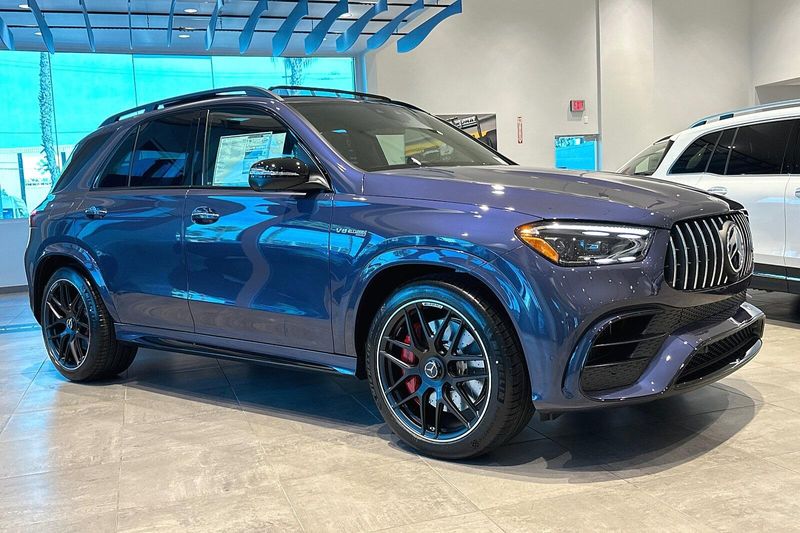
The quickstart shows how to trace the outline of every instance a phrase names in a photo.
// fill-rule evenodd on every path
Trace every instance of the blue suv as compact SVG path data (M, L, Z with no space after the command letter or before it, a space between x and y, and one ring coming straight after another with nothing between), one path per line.
M366 378L385 421L402 439L431 457L462 458L481 454L509 440L527 424L536 408L546 418L571 410L650 400L693 389L727 375L754 357L762 345L764 314L745 300L754 264L747 213L735 202L691 188L640 177L523 168L459 130L409 104L374 95L322 89L234 87L160 101L112 116L77 146L69 164L45 201L32 214L26 265L31 303L53 365L70 380L83 381L118 375L131 364L138 346L196 354L309 368Z

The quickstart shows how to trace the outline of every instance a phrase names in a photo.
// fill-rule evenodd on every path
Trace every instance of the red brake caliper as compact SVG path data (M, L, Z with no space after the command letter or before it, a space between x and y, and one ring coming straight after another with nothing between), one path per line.
M420 376L413 376L405 381L404 385L409 393L413 393L416 392L420 385L421 381ZM400 356L401 360L411 365L415 365L417 363L417 359L411 350L402 349ZM403 342L410 345L411 343L411 339L410 335L407 335Z

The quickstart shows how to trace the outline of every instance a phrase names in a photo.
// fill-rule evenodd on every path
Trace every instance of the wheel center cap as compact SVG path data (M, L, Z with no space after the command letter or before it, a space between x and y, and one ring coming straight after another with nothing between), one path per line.
M71 330L74 329L75 322L74 318L71 317L66 320L66 327Z
M423 368L425 375L430 379L437 379L441 377L443 368L441 362L436 359L429 359L425 364Z

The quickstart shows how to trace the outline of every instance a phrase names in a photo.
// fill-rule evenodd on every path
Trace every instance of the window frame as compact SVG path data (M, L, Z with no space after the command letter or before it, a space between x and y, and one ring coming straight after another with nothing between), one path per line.
M317 168L311 170L313 175L316 170L326 181L330 191L334 191L331 175L326 168L304 140L285 120L272 110L253 103L232 104L228 103L221 103L203 108L203 117L201 121L201 126L203 131L201 148L202 152L200 173L194 171L191 188L203 190L219 190L250 191L257 194L284 194L288 193L299 194L301 191L255 191L248 186L216 186L205 183L207 177L209 150L210 117L211 113L220 112L227 110L245 110L252 109L253 111L273 119L286 129L288 133L294 136L298 144L309 156Z
M101 167L95 174L90 187L91 191L116 190L122 190L126 191L137 190L164 189L191 189L194 180L195 166L195 159L198 153L197 143L200 129L204 119L203 108L193 108L192 109L170 110L151 117L140 120L134 125L124 130L121 136L112 143L113 147L106 155ZM188 183L181 185L155 185L135 187L131 187L131 173L133 169L133 157L137 151L140 133L143 127L163 118L182 114L195 114L194 123L188 144L189 150L187 159L189 168L187 172L189 176ZM98 185L111 163L111 159L116 155L117 151L129 136L135 132L132 157L126 186L103 188Z

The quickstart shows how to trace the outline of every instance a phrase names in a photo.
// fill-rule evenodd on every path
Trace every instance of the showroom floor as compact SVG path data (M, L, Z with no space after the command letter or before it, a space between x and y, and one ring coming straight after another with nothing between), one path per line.
M770 311L765 350L747 368L718 384L687 395L641 406L564 416L553 422L534 421L514 442L482 460L458 464L422 458L400 445L378 418L365 383L343 378L143 350L124 378L92 386L67 383L46 361L42 343L22 293L0 297L0 530L108 531L199 530L351 531L368 530L414 531L647 530L784 530L800 526L800 297L756 292L754 302Z

